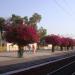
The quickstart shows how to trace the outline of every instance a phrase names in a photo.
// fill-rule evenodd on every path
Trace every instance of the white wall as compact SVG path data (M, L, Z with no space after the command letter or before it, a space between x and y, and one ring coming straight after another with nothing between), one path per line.
M12 43L7 43L7 51L17 51L18 50L18 46L16 45L12 45Z
M12 43L7 43L7 51L17 51L18 50L18 46L16 45L12 45ZM31 51L32 49L32 45L36 46L35 47L36 50L37 48L37 43L33 43L35 44L29 44L30 48ZM28 50L30 49L26 46L25 45L24 50Z

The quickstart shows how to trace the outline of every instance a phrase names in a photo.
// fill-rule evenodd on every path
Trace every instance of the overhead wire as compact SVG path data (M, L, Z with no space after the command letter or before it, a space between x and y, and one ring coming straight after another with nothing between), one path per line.
M68 11L61 5L60 6L60 2L59 4L57 0L53 0L59 8L61 8L67 15L72 16L72 14Z
M73 12L73 11L69 4L66 0L63 0L63 1L67 7L71 12L72 14Z
M57 0L53 0L58 7L69 16L71 16L71 19L74 20L75 19L73 14L71 13L73 13L71 8L67 2L68 1L63 0L64 2L71 12L67 11ZM73 35L72 36L73 38Z

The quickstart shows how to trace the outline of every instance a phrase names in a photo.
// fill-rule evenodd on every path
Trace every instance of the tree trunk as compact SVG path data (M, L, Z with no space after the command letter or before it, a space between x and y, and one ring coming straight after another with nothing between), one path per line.
M38 43L37 45L37 50L41 49L40 48L40 45Z
M52 45L52 52L54 52L54 45Z
M63 51L63 46L60 46L61 51Z
M1 51L3 51L3 42L2 31L0 31L0 35L1 35L0 39L0 43Z
M67 50L69 50L69 46L67 46Z
M71 46L72 51L73 50L73 46Z
M19 58L23 57L23 51L24 53L23 46L19 46L18 55Z

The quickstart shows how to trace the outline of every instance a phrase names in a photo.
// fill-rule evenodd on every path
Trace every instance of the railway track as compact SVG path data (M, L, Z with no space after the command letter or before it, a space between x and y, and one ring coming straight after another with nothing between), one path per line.
M75 61L73 61L61 67L60 68L53 71L47 74L48 75L75 75Z
M73 73L74 74L74 71L68 74L67 74L67 72L65 72L66 70L63 69L67 67L70 65L73 64L73 66L69 67L70 69L74 67L75 68L74 66L75 66L75 55L72 55L68 57L62 58L61 59L53 60L53 61L48 61L44 63L41 63L42 64L35 65L27 68L23 68L23 69L15 70L15 71L6 72L6 73L0 74L0 75L68 75ZM62 72L62 71L64 71ZM61 73L59 74L59 73ZM66 73L64 74L64 73ZM74 64L73 64L74 63ZM62 74L61 74L62 73Z

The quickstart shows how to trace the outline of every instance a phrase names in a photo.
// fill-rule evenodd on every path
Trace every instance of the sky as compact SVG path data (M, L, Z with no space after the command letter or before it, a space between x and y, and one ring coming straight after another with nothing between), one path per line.
M66 36L73 37L75 37L75 0L0 0L0 17L4 17L5 18L9 17L13 14L19 15L20 16L24 16L22 17L26 16L30 17L31 16L35 13L37 13L41 15L42 17L41 21L40 22L39 24L38 22L38 27L42 27L41 26L47 29L47 34L54 34Z

